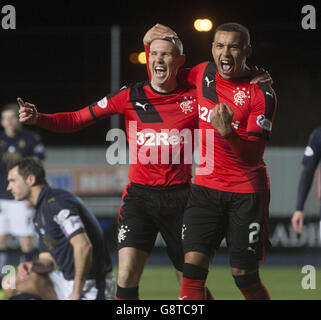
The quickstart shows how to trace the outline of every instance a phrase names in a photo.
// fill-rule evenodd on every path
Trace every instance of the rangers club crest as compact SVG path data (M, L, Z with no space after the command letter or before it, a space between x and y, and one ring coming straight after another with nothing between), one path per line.
M245 88L240 89L240 88L235 89L237 90L233 90L234 96L234 104L237 106L241 106L245 104L245 100L248 98L250 98L250 91Z
M127 236L126 233L130 231L130 228L129 230L128 226L121 225L120 230L119 228L118 238L118 242L120 243L125 240Z
M194 97L189 97L192 100L188 100L188 99L189 98L185 96L183 101L180 103L180 107L183 113L188 114L188 112L192 112L194 108L191 104L197 100L192 98Z

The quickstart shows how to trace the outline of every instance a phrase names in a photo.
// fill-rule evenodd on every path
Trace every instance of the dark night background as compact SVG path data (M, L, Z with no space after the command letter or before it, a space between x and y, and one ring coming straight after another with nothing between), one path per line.
M196 18L210 18L214 23L214 27L222 23L232 21L240 22L248 27L252 35L253 55L249 60L249 65L261 66L268 70L272 76L279 103L270 146L301 146L305 144L311 131L321 123L321 106L319 100L321 89L321 1L220 1L163 1L159 2L129 1L79 1L37 1L16 1L0 2L0 7L10 4L15 6L17 15L17 30L0 30L1 49L0 105L13 101L19 96L35 104L40 112L48 113L72 111L98 100L106 95L110 89L110 25L117 24L121 26L121 85L146 79L145 65L131 64L128 59L131 52L143 51L142 39L145 32L156 23L160 23L171 26L182 39L187 57L185 66L189 67L211 59L211 44L213 32L199 33L194 30L193 23ZM105 136L110 124L110 119L75 134L58 134L39 129L46 146L72 145L77 146L92 145L106 145ZM317 30L302 30L301 21L304 16L301 12L302 7L309 4L314 5L317 13Z

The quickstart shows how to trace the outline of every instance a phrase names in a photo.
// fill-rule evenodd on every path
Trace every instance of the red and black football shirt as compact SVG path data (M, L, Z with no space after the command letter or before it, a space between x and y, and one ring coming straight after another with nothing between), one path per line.
M155 186L167 186L185 183L190 183L192 175L192 162L194 130L198 124L196 90L179 86L172 92L164 94L154 90L148 81L121 88L116 92L110 94L89 106L75 112L48 115L39 113L37 125L50 130L64 132L72 132L115 114L123 114L125 118L126 129L130 152L130 161L129 178L131 182Z
M204 159L196 173L194 183L203 186L223 191L243 193L251 193L262 192L269 188L269 179L263 157L257 165L250 165L240 159L232 149L227 140L215 129L212 135L205 136L213 129L210 119L211 110L219 103L224 103L230 106L234 113L232 127L241 139L252 141L262 141L262 143L269 139L272 128L272 124L276 109L276 96L272 88L266 84L250 84L249 79L229 80L221 78L214 62L206 62L198 65L190 70L183 70L179 76L190 86L196 86L199 106L199 128L201 133L199 137L200 151L200 158Z

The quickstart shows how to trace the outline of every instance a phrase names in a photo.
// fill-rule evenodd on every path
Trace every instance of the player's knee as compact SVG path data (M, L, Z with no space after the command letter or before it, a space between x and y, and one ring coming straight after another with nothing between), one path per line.
M182 271L180 271L176 269L175 272L176 270L176 276L180 286L182 283L183 274Z
M210 257L202 253L196 252L189 252L185 254L185 263L186 263L198 266L203 268L208 269L210 261Z
M232 272L232 273L236 286L241 289L241 288L245 288L249 287L254 284L259 282L260 280L259 274L258 270L253 271L249 272L245 270L241 269L237 269Z
M7 235L0 235L0 250L5 250L7 247L7 239L8 239Z
M29 252L33 250L33 245L32 238L30 237L20 237L19 241L20 243L21 250L24 252Z
M133 269L122 269L124 270L119 270L118 275L118 285L122 287L127 287L138 286L140 275L140 273Z

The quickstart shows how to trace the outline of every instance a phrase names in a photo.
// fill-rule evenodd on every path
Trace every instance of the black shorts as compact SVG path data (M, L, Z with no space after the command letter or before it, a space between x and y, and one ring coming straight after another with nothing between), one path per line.
M230 253L230 264L232 268L250 269L256 269L260 260L265 258L265 250L269 244L268 237L268 219L269 191L261 193L246 194L226 192L208 188L197 185L193 185L191 189L190 195L184 216L183 225L183 245L185 253L193 251L200 252L212 257L224 238L226 238L226 242Z
M190 191L190 187L188 184L165 187L153 187L130 183L125 189L123 196L123 203L120 209L118 221L118 250L125 247L131 247L145 251L149 254L153 248L158 232L161 234L167 246L168 255L177 270L182 271L184 261L184 257L182 243L182 224L184 212Z

